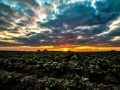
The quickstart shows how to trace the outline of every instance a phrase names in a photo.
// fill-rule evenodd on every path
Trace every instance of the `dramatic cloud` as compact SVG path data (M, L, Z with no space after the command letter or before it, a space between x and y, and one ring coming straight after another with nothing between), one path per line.
M119 46L120 38L120 0L0 0L0 46L55 46L55 47L63 45L76 46L78 45L83 46Z

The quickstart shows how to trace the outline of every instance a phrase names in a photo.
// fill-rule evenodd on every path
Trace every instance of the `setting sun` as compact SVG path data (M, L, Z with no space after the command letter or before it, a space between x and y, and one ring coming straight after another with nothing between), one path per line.
M67 50L68 52L68 48L64 48L65 53Z

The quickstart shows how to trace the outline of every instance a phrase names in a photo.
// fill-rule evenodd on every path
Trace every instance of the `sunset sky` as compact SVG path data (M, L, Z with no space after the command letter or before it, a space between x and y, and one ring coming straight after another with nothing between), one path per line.
M43 50L45 49L57 51L64 51L68 50L77 51L90 51L119 50L120 52L120 0L0 0L0 50L7 50L28 51L35 51L38 49Z

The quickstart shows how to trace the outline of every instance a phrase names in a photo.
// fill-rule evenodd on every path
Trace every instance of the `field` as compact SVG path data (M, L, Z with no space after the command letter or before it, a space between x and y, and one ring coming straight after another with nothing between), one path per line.
M110 51L112 52L77 52L79 53L73 52L29 52L1 51L0 54L0 90L120 90L120 52Z

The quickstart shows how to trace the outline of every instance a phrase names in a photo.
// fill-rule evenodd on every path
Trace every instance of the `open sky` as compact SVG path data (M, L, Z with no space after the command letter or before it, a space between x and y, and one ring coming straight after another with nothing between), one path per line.
M110 50L120 50L120 0L0 0L0 50L14 50L31 51L35 51L38 49L42 50L46 49L51 50L66 50L79 51Z

